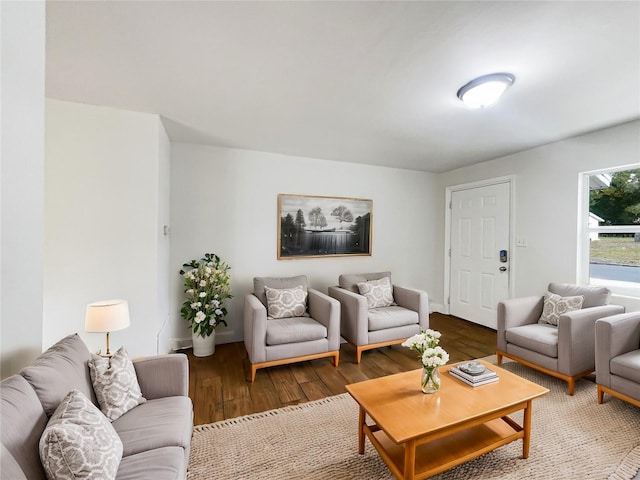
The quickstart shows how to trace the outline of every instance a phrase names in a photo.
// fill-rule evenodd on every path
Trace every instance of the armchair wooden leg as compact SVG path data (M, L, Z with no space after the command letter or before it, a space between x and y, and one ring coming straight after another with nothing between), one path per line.
M251 373L250 371L251 379L251 383L254 383L256 375L257 368L255 365L251 364L251 369L250 367Z
M502 363L503 356L501 352L497 351L496 353L497 361L497 365L501 365Z
M356 347L356 363L360 365L362 353L363 351L364 350L359 347Z
M575 385L575 378L569 378L567 382L568 382L568 393L571 397L572 396L574 395Z
M598 386L597 384L597 398L598 404L602 404L604 400L604 391L599 384Z
M334 356L333 357L333 366L337 368L339 364L339 352L336 352Z

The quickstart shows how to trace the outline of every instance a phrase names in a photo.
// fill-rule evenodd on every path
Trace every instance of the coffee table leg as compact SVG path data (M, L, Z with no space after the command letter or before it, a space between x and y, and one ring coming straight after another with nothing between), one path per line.
M416 440L411 440L404 445L404 480L413 480L415 475L416 446Z
M527 459L529 455L530 439L531 432L532 410L532 400L529 400L526 407L524 411L524 423L523 427L524 431L523 444L523 458Z
M365 437L364 428L366 415L365 411L361 405L359 409L358 433L358 450L360 454L364 454L365 444Z

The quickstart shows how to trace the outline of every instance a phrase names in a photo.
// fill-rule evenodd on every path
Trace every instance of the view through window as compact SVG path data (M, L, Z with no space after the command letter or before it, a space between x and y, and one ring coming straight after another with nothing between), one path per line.
M636 168L598 173L589 175L589 208L587 226L587 232L589 240L589 283L610 286L615 293L640 297L640 164Z

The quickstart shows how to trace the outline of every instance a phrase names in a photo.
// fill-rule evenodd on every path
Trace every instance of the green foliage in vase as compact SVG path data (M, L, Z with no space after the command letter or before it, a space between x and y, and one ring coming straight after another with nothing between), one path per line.
M179 273L184 278L185 298L180 311L182 318L188 321L193 332L202 337L209 337L220 323L227 325L224 317L228 314L223 301L232 298L230 286L230 267L215 254L207 253L200 261L194 260L184 264Z

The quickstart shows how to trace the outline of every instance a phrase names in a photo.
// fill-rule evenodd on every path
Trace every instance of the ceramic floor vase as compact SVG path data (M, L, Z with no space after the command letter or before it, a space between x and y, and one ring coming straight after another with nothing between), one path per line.
M193 352L194 356L199 357L204 357L209 356L214 354L215 350L215 329L210 336L204 338L199 335L192 332Z

